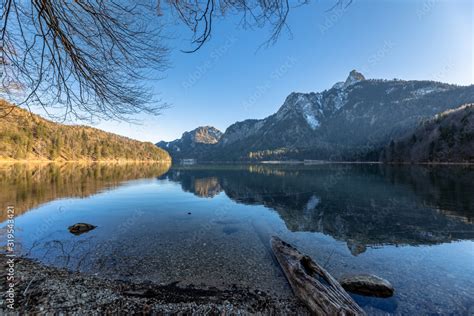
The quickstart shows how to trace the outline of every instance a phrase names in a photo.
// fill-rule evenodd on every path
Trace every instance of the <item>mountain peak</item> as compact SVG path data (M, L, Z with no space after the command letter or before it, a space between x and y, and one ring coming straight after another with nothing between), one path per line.
M361 81L366 80L363 74L359 72L356 70L352 70L349 74L346 80L344 81L339 82L335 83L332 87L334 89L344 89L351 85Z
M349 74L345 82L344 83L344 88L361 81L366 80L363 74L355 70L352 70Z
M155 144L159 147L173 153L175 158L177 154L181 158L195 158L198 152L206 152L209 145L217 144L220 140L223 134L220 130L212 126L201 126L189 131L182 133L182 137L171 142L161 141Z
M182 139L189 138L194 142L197 143L209 144L213 144L217 143L222 135L222 132L216 128L211 126L201 126L189 132L185 132L182 137Z

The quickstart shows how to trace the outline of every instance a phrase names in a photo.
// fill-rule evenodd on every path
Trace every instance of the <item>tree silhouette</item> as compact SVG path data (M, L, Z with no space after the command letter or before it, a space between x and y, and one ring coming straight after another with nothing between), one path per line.
M1 93L7 100L25 106L40 105L53 117L58 118L56 107L61 110L61 117L84 119L95 117L109 119L126 119L137 113L159 114L165 105L153 95L145 84L146 80L166 69L168 65L162 16L167 13L171 18L182 22L191 29L193 47L185 52L195 52L210 39L213 19L230 14L241 14L243 25L253 27L271 26L272 31L268 43L275 41L286 26L286 21L290 8L306 3L306 0L262 0L169 0L162 2L157 0L0 0L2 7L0 39ZM348 4L352 0L337 0L336 5Z

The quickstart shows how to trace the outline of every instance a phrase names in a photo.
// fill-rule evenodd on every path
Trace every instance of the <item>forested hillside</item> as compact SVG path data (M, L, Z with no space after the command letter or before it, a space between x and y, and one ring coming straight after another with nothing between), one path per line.
M467 104L457 108L443 112L426 121L422 122L416 130L399 139L392 140L382 153L381 160L389 162L463 162L470 163L474 162L474 104Z
M170 157L167 152L157 147L151 143L141 142L86 126L77 126L60 124L49 121L10 104L0 99L0 160L58 160L69 161L88 160L92 161L119 160L162 161L170 161Z

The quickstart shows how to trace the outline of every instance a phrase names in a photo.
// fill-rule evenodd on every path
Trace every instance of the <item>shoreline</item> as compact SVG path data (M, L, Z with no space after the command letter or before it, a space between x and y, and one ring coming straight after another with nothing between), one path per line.
M474 162L392 162L370 161L300 161L282 160L280 161L277 160L273 161L206 161L198 162L194 164L187 164L173 163L172 165L186 166L201 165L260 165L302 165L309 166L316 165L339 164L383 165L395 166L400 165L398 166L414 165L412 166L421 165L429 166L431 165L435 166L440 165L455 165L470 166L474 165Z
M7 313L42 313L56 313L103 314L129 313L152 314L187 314L232 315L267 314L278 315L309 315L308 311L297 299L287 300L271 296L262 291L234 286L224 289L203 286L197 287L192 285L180 287L178 281L170 284L138 283L127 281L106 279L83 273L69 271L65 269L47 266L34 260L15 256L15 310L6 308L6 303L0 306L0 311ZM0 264L2 268L2 276L6 275L7 256L0 253Z
M474 165L474 162L392 162L370 161L261 161L260 164L294 164L313 165L336 164L366 164L387 165L445 165Z
M54 163L61 164L66 163L83 164L106 163L115 163L119 164L126 163L147 163L168 164L172 165L172 160L114 160L35 160L26 160L4 159L0 159L0 163L17 163L28 164L26 163L45 164Z
M20 160L12 159L6 159L0 158L0 164L15 163L29 164L27 163L42 164L56 163L59 164L67 163L82 164L107 163L123 164L130 163L152 163L184 166L203 165L250 165L254 164L271 165L304 165L308 166L315 165L340 164L383 165L397 166L416 165L434 166L443 165L452 165L469 166L474 165L474 162L392 162L370 161L349 161L303 160L280 160L258 161L207 161L197 162L193 164L189 164L173 163L173 160L131 160L123 159L101 160L53 160L31 159L24 159Z

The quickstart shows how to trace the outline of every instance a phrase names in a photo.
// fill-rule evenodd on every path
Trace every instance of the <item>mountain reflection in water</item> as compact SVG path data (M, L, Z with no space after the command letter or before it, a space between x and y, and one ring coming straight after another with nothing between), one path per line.
M254 205L263 205L276 211L284 221L290 231L322 232L345 242L355 256L370 247L390 244L395 245L430 245L466 239L474 239L474 195L474 168L470 166L401 166L332 164L313 166L289 165L200 166L174 167L160 178L180 183L184 191L191 192L200 197L214 197L221 191L238 203Z
M474 268L472 264L474 232L474 168L470 166L395 166L351 164L297 165L222 165L173 167L157 164L72 164L14 164L0 165L0 202L5 209L7 204L15 206L16 247L18 254L46 264L105 278L165 284L179 282L180 286L213 286L224 290L235 287L267 292L271 297L287 299L294 298L287 281L273 258L269 244L270 236L277 235L321 263L336 279L348 273L373 273L391 281L397 291L391 300L356 300L370 314L393 313L398 315L427 314L466 314L471 310ZM89 223L97 228L80 235L72 235L67 228L76 223ZM5 217L0 236L5 239Z

